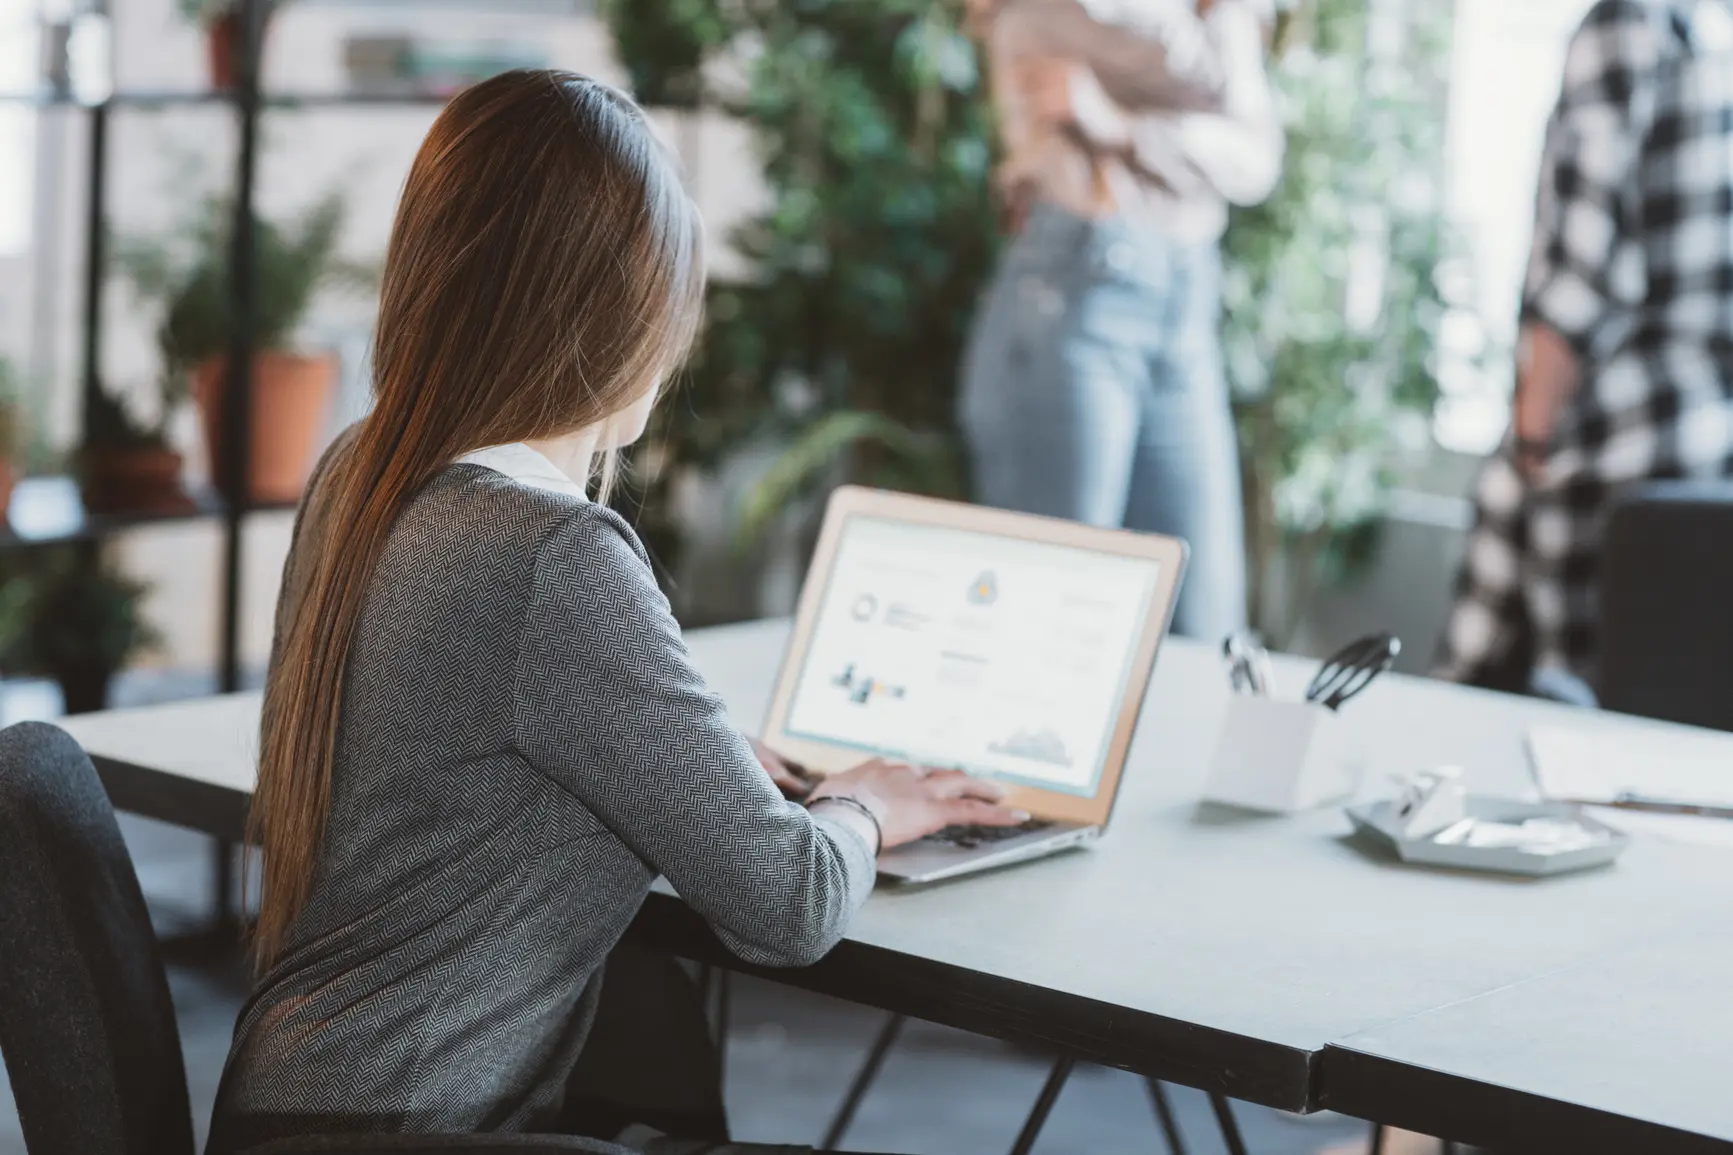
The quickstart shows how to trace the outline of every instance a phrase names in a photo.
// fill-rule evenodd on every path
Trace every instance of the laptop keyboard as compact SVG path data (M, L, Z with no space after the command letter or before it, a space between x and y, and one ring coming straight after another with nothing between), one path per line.
M948 827L928 836L923 840L963 848L972 848L995 843L1017 836L1046 829L1054 824L1050 821L1035 818L1020 825L1010 826L993 826L965 825Z

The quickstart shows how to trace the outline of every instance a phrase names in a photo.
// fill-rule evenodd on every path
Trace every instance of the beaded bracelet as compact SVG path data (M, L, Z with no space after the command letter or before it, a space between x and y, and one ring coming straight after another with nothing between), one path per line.
M832 794L822 796L807 803L808 810L820 805L830 803L842 805L851 808L867 818L871 823L875 832L875 843L873 854L875 858L883 850L883 831L879 818L870 808L856 798L848 795Z

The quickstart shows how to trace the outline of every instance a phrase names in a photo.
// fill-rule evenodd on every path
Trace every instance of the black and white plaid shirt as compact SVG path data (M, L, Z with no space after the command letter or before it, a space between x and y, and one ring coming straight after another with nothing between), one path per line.
M1560 669L1594 682L1597 554L1610 498L1624 485L1650 479L1733 474L1733 4L1726 0L1599 0L1569 44L1560 98L1547 129L1540 174L1534 240L1524 291L1523 320L1548 325L1570 341L1583 368L1582 383L1563 416L1544 466L1532 484L1516 470L1511 441L1488 463L1476 488L1477 514L1437 672L1457 680L1486 681L1525 627L1531 632L1535 670Z

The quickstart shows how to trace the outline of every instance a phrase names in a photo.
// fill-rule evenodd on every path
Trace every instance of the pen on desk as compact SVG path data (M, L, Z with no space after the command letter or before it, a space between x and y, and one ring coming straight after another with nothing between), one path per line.
M1271 659L1267 650L1262 644L1254 643L1248 655L1248 666L1256 688L1255 692L1261 696L1268 696L1273 679Z
M1223 655L1229 666L1230 685L1235 692L1264 696L1269 693L1270 677L1270 665L1267 652L1247 633L1237 632L1227 636L1223 642Z
M1652 797L1626 791L1615 796L1611 803L1612 807L1640 811L1687 815L1726 819L1733 818L1733 806L1722 806Z

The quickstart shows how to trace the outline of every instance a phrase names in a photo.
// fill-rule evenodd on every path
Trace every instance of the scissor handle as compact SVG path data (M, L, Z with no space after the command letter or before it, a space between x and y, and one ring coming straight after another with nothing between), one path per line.
M1401 649L1400 640L1390 633L1381 633L1354 640L1328 657L1308 684L1306 700L1320 702L1332 709L1362 692L1371 681L1390 668Z
M1352 676L1342 681L1321 704L1333 711L1360 694L1374 681L1389 669L1394 660L1394 653L1389 658L1375 665L1358 667Z

